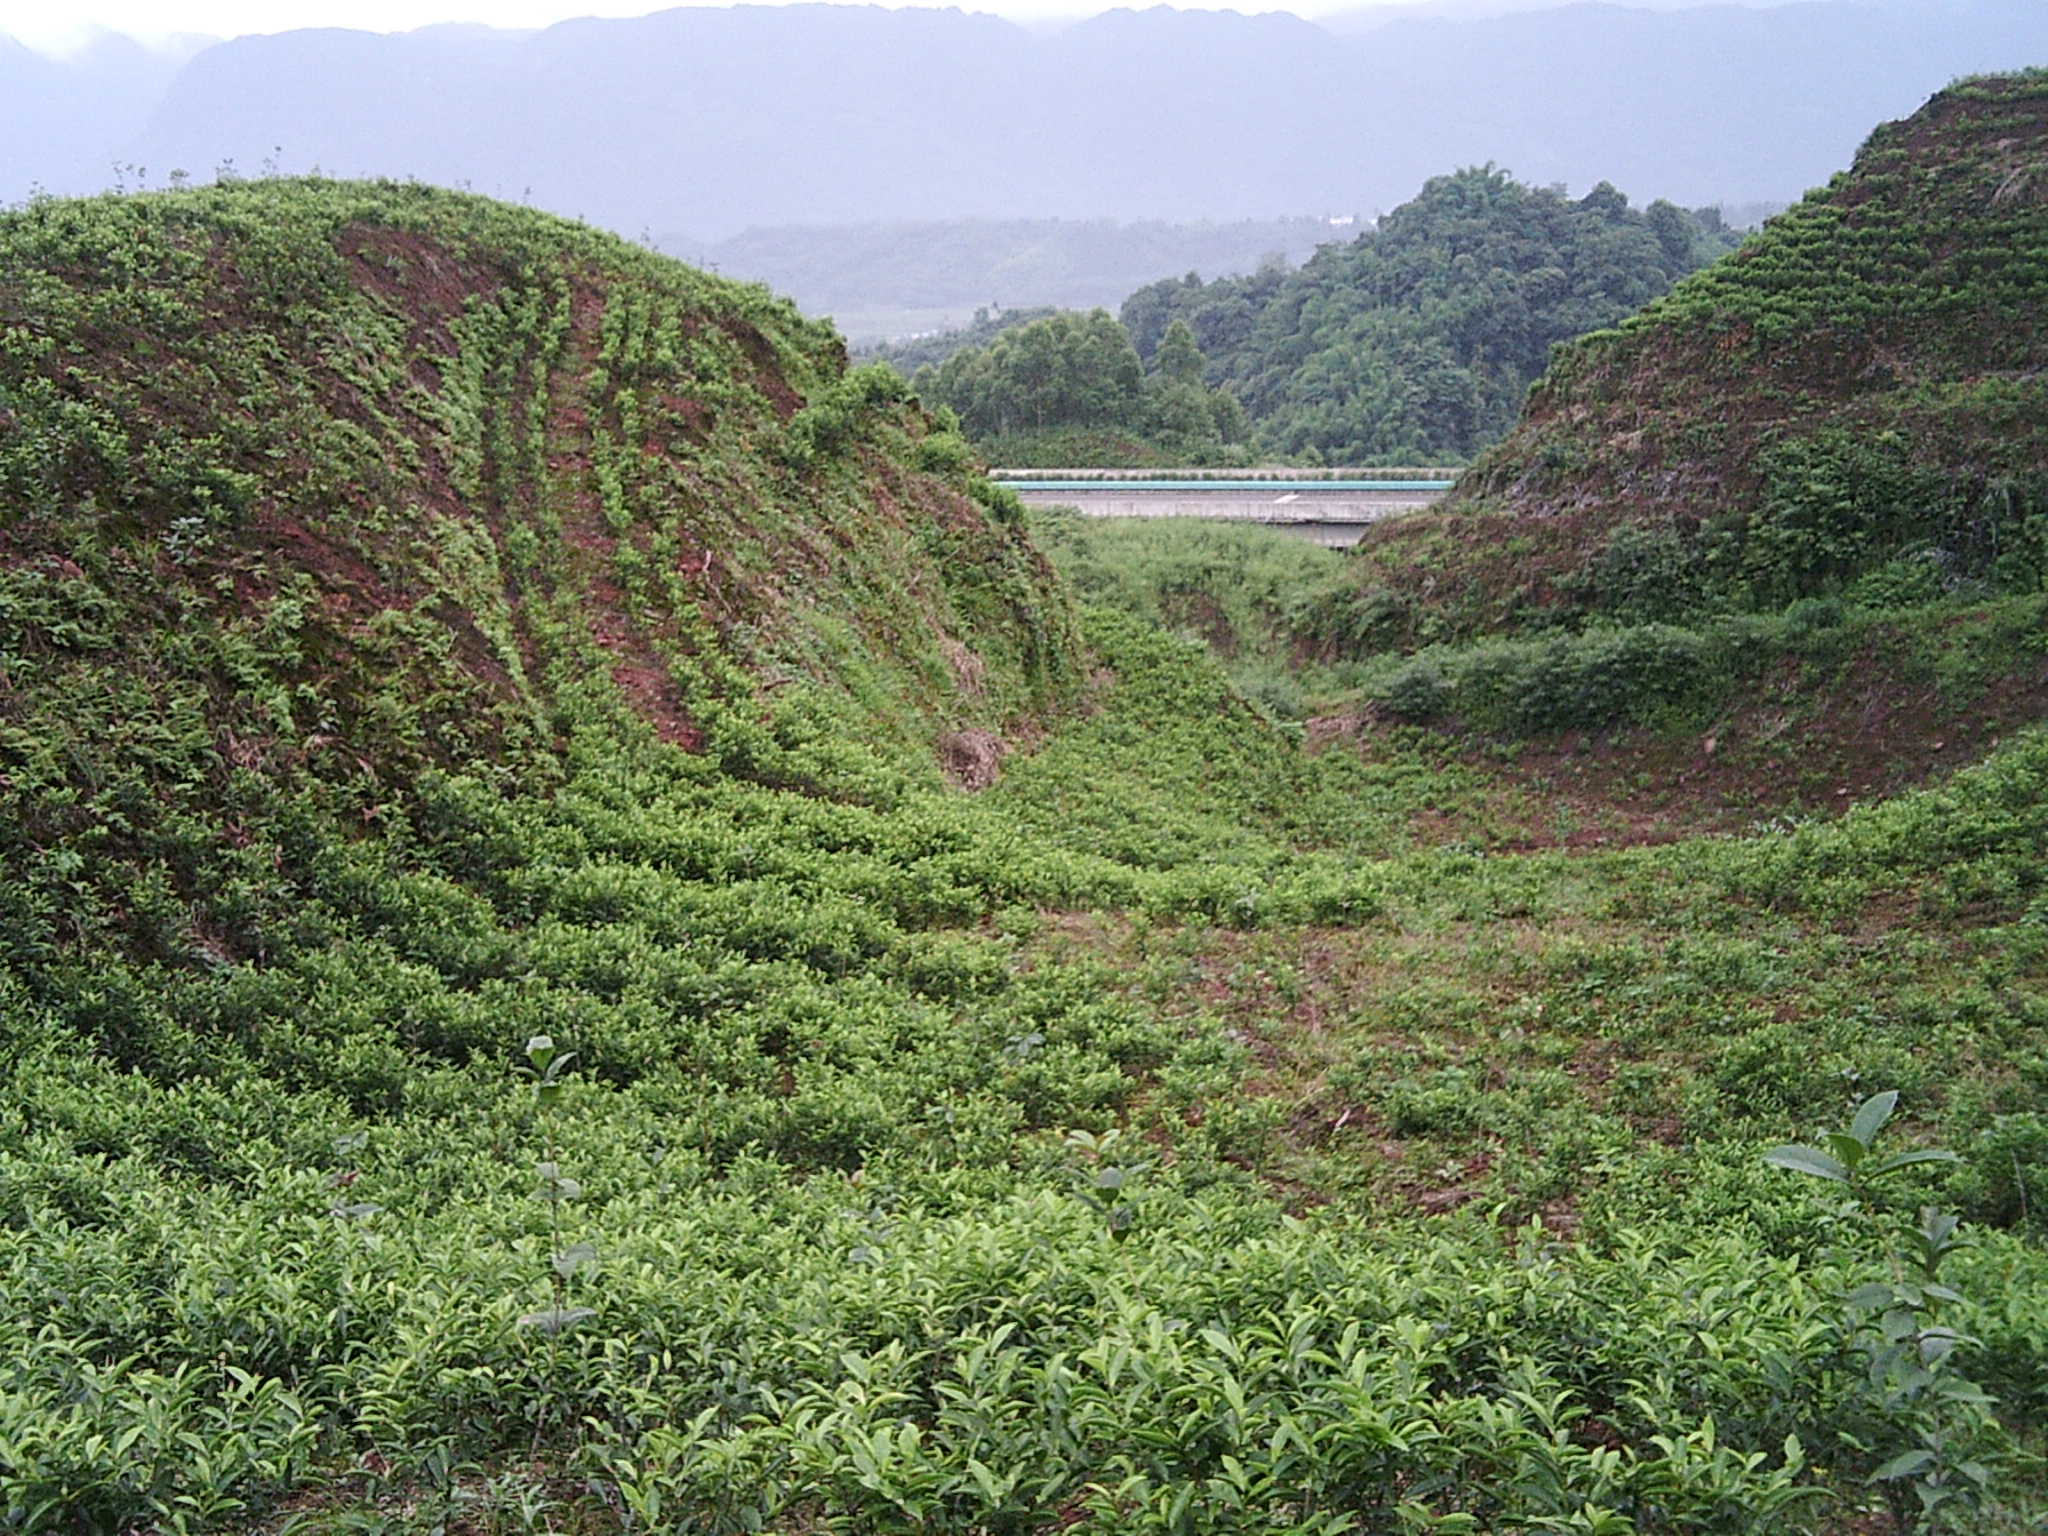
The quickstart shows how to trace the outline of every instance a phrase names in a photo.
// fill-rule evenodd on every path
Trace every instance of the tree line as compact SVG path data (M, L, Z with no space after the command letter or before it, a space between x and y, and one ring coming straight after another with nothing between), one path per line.
M970 437L1014 463L1044 462L1039 448L1089 446L1113 459L1230 463L1264 457L1343 463L1464 461L1506 433L1554 344L1620 320L1738 242L1714 209L1687 211L1661 199L1638 211L1607 182L1575 200L1559 189L1530 187L1490 164L1432 179L1415 198L1348 243L1324 246L1299 270L1272 261L1253 274L1205 282L1195 273L1151 283L1126 299L1119 315L1060 313L1022 324L919 368L913 381L925 401L957 411Z
M1246 450L1251 426L1234 393L1205 384L1207 363L1186 321L1171 323L1146 365L1125 327L1104 309L1083 314L1065 310L1001 333L986 347L968 347L916 372L914 383L923 399L953 409L969 436L998 456L1021 462L1046 462L1073 458L1167 457L1209 463Z

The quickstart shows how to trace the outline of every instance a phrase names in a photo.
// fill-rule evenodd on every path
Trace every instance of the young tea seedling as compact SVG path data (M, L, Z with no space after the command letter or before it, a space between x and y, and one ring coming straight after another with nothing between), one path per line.
M1065 1143L1085 1160L1075 1171L1076 1193L1079 1199L1102 1215L1111 1239L1120 1242L1128 1236L1136 1217L1139 1187L1152 1165L1149 1159L1126 1163L1112 1160L1124 1133L1114 1128L1098 1135L1080 1130L1069 1131Z
M1981 1456L1995 1450L1999 1437L1990 1397L1960 1373L1953 1358L1957 1347L1977 1342L1941 1321L1942 1309L1965 1299L1939 1277L1942 1262L1957 1249L1957 1217L1923 1206L1918 1227L1889 1256L1890 1277L1856 1286L1844 1296L1846 1332L1866 1359L1869 1419L1883 1440L1868 1444L1845 1433L1857 1448L1882 1459L1870 1479L1882 1487L1899 1529L1938 1532L1970 1531L1992 1477ZM1846 1130L1825 1133L1822 1147L1788 1144L1764 1154L1769 1164L1844 1185L1850 1197L1842 1211L1873 1241L1882 1237L1883 1219L1867 1205L1873 1180L1908 1166L1959 1160L1947 1150L1920 1149L1879 1156L1874 1143L1896 1108L1899 1094L1890 1090L1864 1099Z
M550 1036L536 1035L526 1044L527 1073L532 1082L544 1140L545 1158L536 1165L540 1183L535 1195L547 1204L550 1223L550 1259L552 1306L520 1317L520 1324L554 1337L596 1314L593 1308L568 1305L569 1279L596 1259L595 1245L587 1240L564 1246L562 1226L563 1205L582 1198L582 1185L560 1171L551 1111L560 1097L566 1072L576 1053L559 1050Z

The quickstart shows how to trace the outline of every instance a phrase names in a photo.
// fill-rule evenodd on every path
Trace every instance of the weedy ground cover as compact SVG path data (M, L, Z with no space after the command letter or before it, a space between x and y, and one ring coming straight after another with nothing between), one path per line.
M1942 789L1762 838L1581 857L1402 851L1388 810L1312 826L1316 797L1373 799L1357 763L1294 755L1189 648L1107 621L1091 631L1118 675L1096 707L977 799L908 784L886 809L707 774L683 754L584 767L545 801L458 776L427 779L401 825L321 856L301 876L319 940L209 972L98 957L15 973L5 1174L10 1518L212 1530L243 1519L423 1526L450 1507L484 1528L569 1518L649 1528L1037 1529L1076 1519L1126 1530L1804 1530L1857 1506L1885 1448L1845 1440L1863 1371L1838 1299L1857 1271L1829 1206L1757 1162L1761 1148L1830 1121L1870 1083L1902 1086L1908 1126L1961 1152L1901 1197L1950 1199L1965 1216L1958 1355L1998 1401L1984 1529L2022 1529L2039 1495L2026 1461L2048 1371L2040 1117L2042 746L2031 739ZM536 1033L579 1053L544 1113L516 1069ZM533 1186L541 1157L578 1184L571 1250ZM1130 1158L1067 1134L1135 1137Z

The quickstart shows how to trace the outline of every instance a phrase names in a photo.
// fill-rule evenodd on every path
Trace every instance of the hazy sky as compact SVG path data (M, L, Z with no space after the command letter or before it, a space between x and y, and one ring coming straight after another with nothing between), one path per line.
M316 26L344 26L376 31L398 31L438 22L469 21L514 28L543 26L575 16L634 16L665 8L677 0L86 0L75 8L47 0L0 0L0 32L51 52L78 45L93 24L137 36L162 37L182 32L224 36ZM1141 7L1154 0L964 0L958 8L1032 19L1088 14L1121 3ZM1308 15L1400 0L1219 0L1172 0L1179 9L1287 10Z

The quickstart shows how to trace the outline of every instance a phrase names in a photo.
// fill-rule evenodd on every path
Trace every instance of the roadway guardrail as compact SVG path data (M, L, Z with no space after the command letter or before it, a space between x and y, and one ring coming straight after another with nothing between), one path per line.
M1446 486L1462 472L1456 466L1334 466L1328 467L1264 466L1230 468L1178 467L1142 469L1075 466L1038 468L1004 467L990 469L989 478L1004 483L1027 481L1107 483L1146 481L1168 482L1180 485L1219 483L1243 484L1349 482L1355 483L1424 482L1434 486Z

